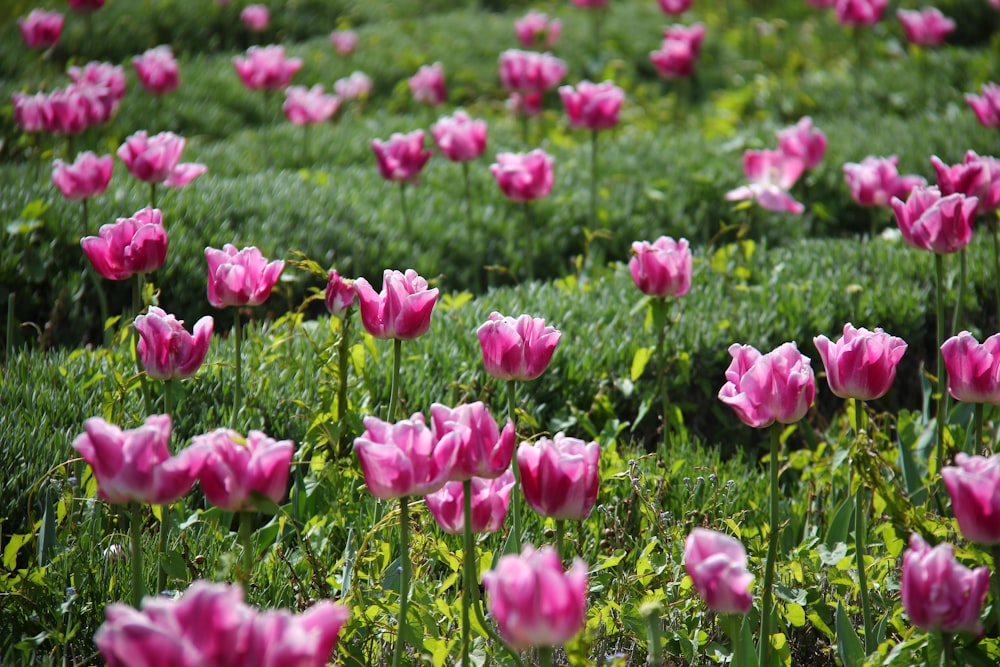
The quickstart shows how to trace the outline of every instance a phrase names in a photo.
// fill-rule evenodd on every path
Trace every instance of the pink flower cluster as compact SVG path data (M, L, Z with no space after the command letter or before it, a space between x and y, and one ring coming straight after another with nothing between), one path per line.
M662 43L658 50L650 52L649 58L661 77L667 79L677 79L691 77L694 71L694 66L699 56L706 29L704 24L698 23L691 26L676 24L665 28Z
M125 92L126 81L123 68L105 63L90 62L84 67L70 67L67 71L73 83L63 88L58 88L47 94L41 92L31 95L17 92L13 94L14 118L17 125L25 132L44 132L63 135L78 134L95 125L104 123L111 119L116 112Z
M888 207L894 198L905 199L915 188L925 186L927 181L922 177L915 175L900 176L898 172L898 156L892 155L886 158L873 156L866 157L859 163L846 163L843 167L844 177L855 202L864 207Z
M941 45L947 37L956 27L955 21L943 15L939 9L930 7L917 10L897 9L897 16L904 30L907 39L910 43L924 47L935 47Z
M327 664L336 645L340 631L351 614L346 606L327 600L320 601L298 615L282 609L261 611L244 604L242 587L199 580L191 584L180 598L146 597L140 611L122 603L113 603L105 608L106 619L95 635L94 640L108 667L126 667L138 664L213 667L236 665L243 667L263 667L277 665L296 665L300 667L321 667Z
M186 145L186 139L170 132L162 132L150 137L145 130L140 130L129 136L117 151L117 155L125 164L130 174L141 181L155 184L160 183L167 187L178 188L186 185L206 172L207 167L199 163L180 163L180 157Z
M567 67L565 62L549 53L540 53L515 49L508 49L499 55L499 75L503 87L509 91L525 94L538 93L556 87L567 73Z

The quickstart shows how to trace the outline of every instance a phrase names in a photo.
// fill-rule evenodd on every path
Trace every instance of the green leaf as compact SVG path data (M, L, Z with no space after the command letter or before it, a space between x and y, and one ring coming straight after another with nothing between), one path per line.
M654 349L650 347L642 347L637 349L633 357L631 368L630 377L633 382L637 382L644 372L646 366L653 354Z
M826 547L831 550L839 543L847 542L854 506L853 498L847 498L841 502L837 509L829 526L824 540Z
M817 549L820 556L821 563L825 566L834 566L844 558L847 554L847 545L843 542L837 542L831 550L824 544L819 545Z
M3 551L3 565L5 570L10 571L15 571L17 564L17 555L21 547L25 544L29 542L32 536L29 534L15 534L10 537Z
M844 611L842 603L839 601L836 615L837 647L838 654L845 667L860 667L864 664L865 654L861 641Z

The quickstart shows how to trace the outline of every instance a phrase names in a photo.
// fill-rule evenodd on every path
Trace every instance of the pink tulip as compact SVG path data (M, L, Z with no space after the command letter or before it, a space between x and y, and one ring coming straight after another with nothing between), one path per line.
M508 49L499 55L499 74L503 87L509 91L524 93L537 93L553 88L558 85L568 71L565 62L548 53L539 53L514 49Z
M147 312L136 317L133 324L140 337L137 348L139 357L148 376L158 380L184 379L193 376L203 363L210 345L214 322L212 316L204 316L195 324L192 335L183 328L183 321L155 306L150 306Z
M168 245L167 235L162 222L161 210L147 207L138 211L129 218L118 218L115 223L102 225L97 236L89 236L81 239L81 246L96 271L106 278L112 280L124 280L136 274L145 274L157 270L165 261Z
M901 339L887 334L880 328L870 331L864 328L856 329L850 322L844 325L842 337L834 343L823 334L813 339L822 359L831 391L840 398L852 398L864 401L876 399L887 393L895 379L897 365L907 348L907 344Z
M113 157L109 155L98 157L91 151L78 154L73 163L68 164L59 159L55 160L53 167L52 180L66 199L83 199L101 194L106 191L113 171Z
M795 343L788 342L763 355L753 346L733 344L728 349L733 359L726 373L727 381L718 394L719 399L734 409L741 421L754 428L764 428L775 422L790 424L801 420L813 402L815 395L815 381L809 358L799 352Z
M365 99L370 95L373 85L372 80L365 74L359 71L355 71L348 77L337 80L334 84L334 93L343 100L354 99Z
M123 66L93 61L82 67L72 66L67 69L67 73L73 83L70 88L78 94L87 102L89 122L96 124L107 122L115 113L126 91L127 80Z
M356 33L351 30L336 30L330 33L329 38L337 53L342 56L346 56L350 55L356 50L358 39Z
M94 11L104 6L106 0L68 0L69 7L76 12L84 13Z
M561 337L561 331L546 325L544 319L523 315L516 319L493 311L487 321L479 327L477 334L480 341L485 368L489 374L501 380L531 380L540 376L547 368Z
M408 83L415 103L432 106L437 106L445 102L447 98L447 93L444 79L443 66L439 61L433 64L421 66L415 75L409 78Z
M267 29L270 18L270 12L266 5L258 4L252 4L244 7L240 14L241 21L247 29L256 32L261 32Z
M266 301L284 268L284 260L268 261L255 246L246 247L238 251L233 245L226 243L222 250L206 247L205 254L208 266L207 297L210 304L218 309L230 306L256 306Z
M838 22L844 26L855 27L871 26L880 21L888 4L888 0L837 0L835 7Z
M531 93L527 93L511 92L506 105L509 110L516 116L523 115L527 117L536 117L542 114L544 110L542 93L537 92Z
M554 182L552 157L540 148L527 153L501 153L496 156L497 162L490 166L490 170L503 193L514 202L525 202L546 197L550 194Z
M796 125L777 131L777 137L780 151L786 155L802 160L805 170L812 169L819 164L824 156L827 145L827 138L822 132L813 127L811 118L807 116L800 119Z
M523 47L528 49L551 48L556 44L560 35L562 26L561 21L554 19L550 20L547 14L532 10L523 17L515 21L515 30L518 41Z
M687 537L684 549L684 564L687 574L691 577L694 588L712 610L721 614L747 614L752 606L752 597L750 590L754 578L747 568L747 559L745 549L739 540L716 531L695 527Z
M564 644L574 637L584 626L586 613L587 569L583 560L576 558L568 572L563 570L559 555L550 546L537 551L529 545L519 554L508 554L502 557L494 569L483 574L483 583L488 593L488 610L496 621L502 635L515 649L523 650L533 646L556 646Z
M511 493L515 484L515 477L509 469L498 477L491 479L476 477L471 478L472 498L471 502L472 510L471 528L473 533L493 533L501 527L507 515ZM464 487L462 481L450 481L439 490L424 497L427 506L438 525L448 534L462 534L464 530Z
M354 448L359 460L366 484L370 492L379 499L386 500L408 496L423 496L439 491L449 479L457 452L458 441L454 439L435 440L431 431L426 425L422 414L414 413L411 417L392 424L370 416L364 419L365 433L354 441Z
M659 49L649 53L649 59L656 69L660 77L667 79L678 79L691 77L694 72L694 66L698 58L698 52L689 41L677 39L664 39Z
M941 351L947 371L949 393L955 400L972 403L987 403L1000 406L1000 333L990 336L981 345L969 331L963 331L943 342Z
M973 570L962 565L954 558L952 546L946 543L941 543L932 548L915 532L910 539L909 547L903 554L902 575L900 585L903 606L913 625L928 631L949 633L960 632L980 634L983 629L979 617L989 584L990 572L986 566L980 566Z
M987 545L1000 544L1000 454L988 457L967 455L960 451L955 457L956 466L945 466L940 470L952 502L952 512L956 518L963 536L968 540L978 544Z
M464 110L459 110L449 117L442 117L432 126L431 131L434 140L441 152L447 159L457 162L465 162L473 160L481 156L485 150L487 141L487 125L485 121L479 120L472 120Z
M886 158L869 156L860 163L846 163L843 168L844 176L855 202L865 207L880 206L888 207L893 198L905 199L914 188L926 186L926 179L915 175L900 176L897 169L898 159L894 154Z
M678 24L673 24L664 28L663 33L664 40L678 41L685 42L690 48L696 59L700 53L701 48L706 32L706 26L701 22L690 25Z
M377 138L370 143L375 155L380 173L384 179L395 182L416 182L423 168L432 155L432 151L424 149L424 130L415 130L407 134L393 133L388 141L384 142Z
M571 86L563 86L558 89L571 125L576 128L582 128L595 131L613 128L618 124L620 108L624 99L624 91L609 80L597 85L586 80L577 85L575 89Z
M438 288L428 289L428 282L412 269L407 269L405 273L395 270L385 269L381 293L377 293L365 278L359 278L354 282L358 297L362 322L369 334L379 339L414 339L428 332L434 306L439 293Z
M280 503L286 492L294 446L291 440L276 441L259 431L252 431L245 437L231 429L221 428L195 437L191 440L191 449L197 452L203 462L198 478L207 499L214 505L226 511L237 512L257 509L254 504L253 494L258 494L269 499L276 504Z
M450 480L460 482L474 477L495 478L509 469L514 450L515 436L514 424L508 419L502 432L484 404L479 401L451 408L435 402L431 407L432 426L435 440L452 439L456 441L457 454Z
M299 58L285 58L284 46L276 45L268 46L251 46L246 52L245 56L237 56L233 58L233 64L244 86L251 90L281 90L288 86L292 77L302 68L304 62Z
M324 94L322 85L318 84L309 89L303 86L290 86L285 91L286 98L282 106L286 118L292 123L296 125L316 124L326 122L336 113L340 106L340 98L334 95Z
M970 93L965 94L964 99L975 114L980 124L988 128L1000 127L1000 85L992 82L983 83L980 96Z
M693 4L693 0L658 0L659 8L665 13L669 15L678 16L689 10Z
M979 202L977 211L978 215L1000 208L1000 160L993 157L981 157L971 150L965 153L964 163L949 166L944 164L937 156L932 156L930 160L937 175L938 186L943 196L958 193L977 198Z
M15 92L12 97L13 104L14 120L17 125L22 131L30 133L38 133L46 130L46 117L48 101L48 94L41 92L31 95Z
M170 415L152 415L138 428L126 431L95 416L84 422L85 433L78 435L71 445L90 466L98 483L98 497L112 503L135 502L153 504L171 503L186 495L193 485L201 462L198 453L187 449L177 456L171 456L168 449L172 425Z
M804 205L794 199L788 192L804 170L805 164L801 158L790 156L779 150L746 150L743 157L744 174L751 184L726 192L725 199L732 201L754 199L762 207L769 211L802 214L805 209Z
M23 41L31 49L47 49L55 45L59 40L64 21L63 15L57 12L40 9L34 9L25 17L19 18L17 22Z
M142 87L151 93L161 95L175 90L179 84L178 64L173 54L171 47L167 45L162 45L148 50L141 55L134 58L132 62Z
M517 465L520 473L521 487L526 503L539 515L557 519L584 520L589 516L597 497L599 485L599 446L597 442L586 443L582 440L566 436L561 431L552 439L541 437L535 443L521 442L517 451Z
M274 667L281 666L310 667L324 667L330 663L330 656L337 643L340 630L350 616L346 606L327 600L321 600L300 614L294 614L286 610L270 610L257 613L253 619L242 662L227 664L238 664L242 667Z
M354 281L341 277L336 270L331 270L328 277L328 281L325 293L325 304L328 311L332 316L343 319L349 310L355 303L357 299Z
M929 7L918 10L897 9L897 16L903 27L907 39L910 43L923 47L935 47L941 45L949 34L957 28L955 21L944 16L938 8Z
M55 89L49 95L43 108L45 123L45 130L50 133L60 135L73 135L81 133L89 127L92 121L90 102L73 86L63 89Z
M901 233L905 242L916 248L943 254L954 253L968 245L972 235L972 222L978 206L978 198L957 194L943 196L938 188L933 187L915 188L905 202L895 197L891 203Z
M686 295L690 289L693 269L692 258L686 238L675 241L672 237L662 236L652 243L645 241L631 243L632 257L629 263L630 272L635 284L643 293L657 298L678 297Z
M163 132L149 137L144 129L129 136L117 151L117 155L124 163L132 176L142 181L152 183L161 183L167 187L183 187L204 173L207 169L204 165L197 163L178 163L186 142L184 138L170 132Z

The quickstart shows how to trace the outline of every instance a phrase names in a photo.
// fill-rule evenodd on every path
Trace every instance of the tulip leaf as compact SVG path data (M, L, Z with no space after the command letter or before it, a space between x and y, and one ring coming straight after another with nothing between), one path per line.
M637 382L642 375L647 365L653 354L653 348L649 347L642 347L637 349L633 357L631 368L630 377L633 382Z
M16 568L17 562L17 554L22 546L30 541L31 535L27 534L17 534L11 536L4 548L3 555L3 565L5 570L12 571Z
M849 533L854 507L853 498L847 498L842 501L837 509L829 526L824 540L826 548L833 551L837 544L846 542Z
M44 495L44 512L37 536L37 558L39 567L43 567L48 564L51 552L56 540L55 528L56 516L51 497L51 493L47 490Z
M842 663L846 667L860 667L864 664L865 654L861 641L843 608L842 602L838 602L838 606L836 614L837 650Z

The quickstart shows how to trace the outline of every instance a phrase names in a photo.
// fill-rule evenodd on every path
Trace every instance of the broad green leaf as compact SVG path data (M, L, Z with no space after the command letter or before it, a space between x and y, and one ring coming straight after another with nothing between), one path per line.
M865 659L865 653L860 639L845 612L842 603L838 601L838 606L836 614L837 644L838 655L845 667L862 667Z

